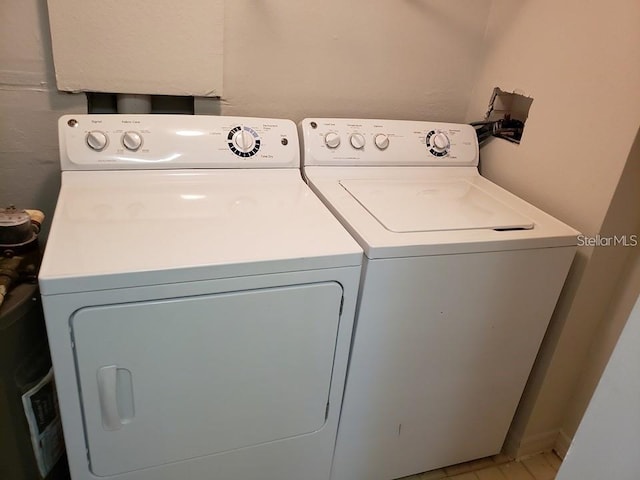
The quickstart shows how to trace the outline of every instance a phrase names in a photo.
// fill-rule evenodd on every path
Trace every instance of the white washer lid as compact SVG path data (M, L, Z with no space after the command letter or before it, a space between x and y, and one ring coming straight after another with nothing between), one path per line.
M529 218L513 209L465 179L456 179L433 181L350 179L339 182L386 230L399 233L482 229L506 230L517 229L532 229L535 223Z

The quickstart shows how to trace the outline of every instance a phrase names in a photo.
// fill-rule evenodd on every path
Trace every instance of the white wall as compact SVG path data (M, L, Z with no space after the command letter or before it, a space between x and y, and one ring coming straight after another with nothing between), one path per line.
M640 351L637 347L640 343L640 296L637 301L590 403L567 456L557 475L557 480L600 480L604 479L627 480L637 480L640 469L640 460L637 447L640 440L640 411L637 406L640 395Z
M491 0L352 0L348 1L234 0L224 3L223 78L221 114L280 116L298 120L309 115L381 117L461 121L464 117L471 89L482 59L485 26ZM219 31L219 0L191 0L177 4L171 0L147 0L127 8L127 0L84 0L80 5L72 0L49 0L56 68L60 86L66 90L92 90L122 93L155 93L201 95L220 92L215 69L219 40L214 33ZM127 10L126 18L119 18L119 13ZM148 91L139 91L144 84Z
M640 295L640 245L633 248L619 246L606 248L609 257L614 257L613 263L623 262L622 274L614 282L614 292L598 325L595 330L591 344L574 393L564 416L559 444L561 453L569 446L570 439L576 431L585 410L630 313L636 298ZM630 232L637 235L636 240L640 241L640 129L601 229L602 235L611 235L617 232ZM605 268L610 269L611 263L607 260Z
M588 235L600 233L608 215L620 216L626 212L610 212L611 204L640 125L640 96L636 93L640 82L640 4L635 0L621 0L612 8L604 8L601 2L576 0L561 2L546 0L514 2L510 0L494 0L488 26L488 52L470 104L468 120L480 118L486 109L493 87L519 91L534 98L520 146L494 139L482 152L482 170L485 175ZM509 445L512 452L526 453L553 446L561 429L596 330L604 315L625 263L625 254L618 249L580 248L510 434ZM630 218L638 218L639 202L632 202L624 208ZM636 223L618 222L619 233L632 233Z
M344 116L378 118L431 119L463 121L473 83L481 65L485 25L491 2L487 0L349 0L327 0L320 2L281 0L235 0L226 3L223 114L278 115L298 120L307 116Z

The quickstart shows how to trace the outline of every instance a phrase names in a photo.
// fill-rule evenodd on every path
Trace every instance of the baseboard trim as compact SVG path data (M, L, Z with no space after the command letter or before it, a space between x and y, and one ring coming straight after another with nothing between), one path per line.
M564 431L560 430L558 433L553 449L560 458L564 459L566 455L571 444L572 440Z
M558 429L552 431L526 437L522 437L511 432L507 435L503 449L504 453L516 459L543 452L547 452L555 449L560 432Z

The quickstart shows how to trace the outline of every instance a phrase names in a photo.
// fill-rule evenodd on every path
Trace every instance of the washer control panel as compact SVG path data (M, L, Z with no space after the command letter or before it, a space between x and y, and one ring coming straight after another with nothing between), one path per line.
M391 120L348 119L314 118L301 121L305 157L304 161L305 165L392 165L477 166L479 150L475 130L472 126L464 124Z
M296 125L291 120L238 117L174 115L65 115L58 121L62 170L142 169L215 168L299 168L300 163L299 144Z

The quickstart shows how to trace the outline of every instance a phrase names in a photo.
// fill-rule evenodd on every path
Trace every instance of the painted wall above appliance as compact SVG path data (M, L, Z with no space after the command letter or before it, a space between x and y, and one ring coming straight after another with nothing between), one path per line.
M70 0L48 0L48 6L57 88L64 91L86 91L200 96L209 97L222 95L223 61L223 32L224 0L191 0L180 2L146 0L135 2L120 0L105 2L96 1L74 2Z

